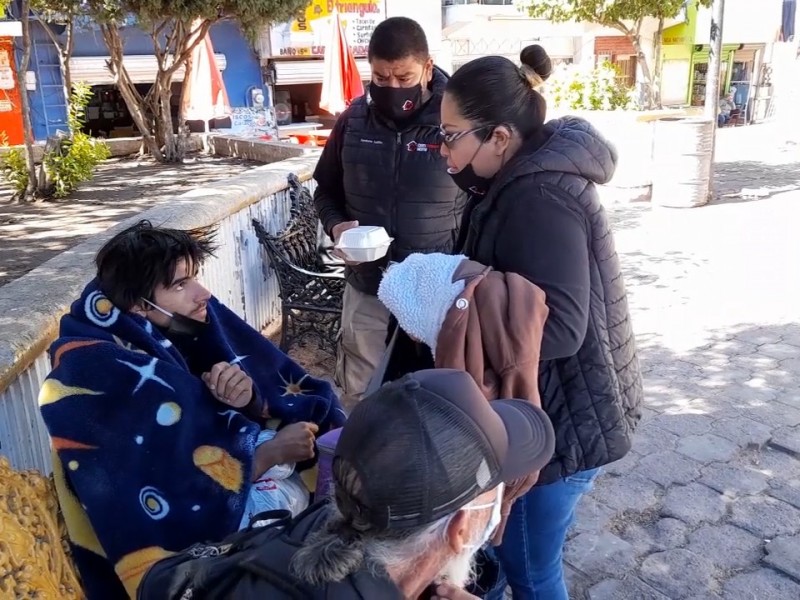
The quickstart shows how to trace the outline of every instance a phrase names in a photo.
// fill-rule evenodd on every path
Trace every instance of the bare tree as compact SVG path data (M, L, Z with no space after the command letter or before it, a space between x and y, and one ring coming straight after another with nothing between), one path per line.
M308 4L308 0L225 0L221 1L201 0L178 2L170 0L88 0L90 12L99 25L110 55L109 68L134 122L142 135L145 147L160 162L180 162L183 157L183 145L175 131L184 123L174 124L171 110L172 84L176 72L188 64L194 48L201 43L213 24L226 20L237 22L246 34L253 38L264 27L274 22L284 22L294 17ZM121 27L127 16L133 16L138 26L147 31L152 41L158 66L154 83L146 94L141 94L131 80L124 63L124 51Z
M30 103L27 91L26 75L30 65L31 50L32 44L30 18L30 0L21 0L19 5L20 9L19 19L22 26L22 41L23 49L17 74L17 83L20 90L21 107L26 164L28 175L28 188L24 196L35 197L36 193L37 179L34 152L34 139L30 113Z

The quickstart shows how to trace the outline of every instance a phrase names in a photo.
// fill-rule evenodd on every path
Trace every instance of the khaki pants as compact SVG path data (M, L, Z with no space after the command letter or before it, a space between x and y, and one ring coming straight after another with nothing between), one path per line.
M338 350L336 374L336 382L343 389L344 395L342 402L346 408L350 409L360 400L385 352L390 314L387 308L374 296L362 293L348 284L344 293L340 343Z

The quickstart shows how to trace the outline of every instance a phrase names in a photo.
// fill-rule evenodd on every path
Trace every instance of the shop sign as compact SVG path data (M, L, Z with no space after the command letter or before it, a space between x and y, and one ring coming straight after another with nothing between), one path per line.
M273 57L324 57L325 45L330 37L331 17L334 10L338 10L348 42L356 57L366 57L370 38L376 26L386 17L384 0L351 0L347 1L329 0L312 0L302 16L292 22L273 26L270 31L271 53Z
M0 89L5 90L13 90L16 86L14 74L10 60L10 56L8 50L0 50Z
M663 36L663 45L686 45L690 43L689 37L684 35L678 36Z
M22 23L19 21L14 21L0 20L0 37L22 37ZM0 17L2 17L2 13L0 13Z

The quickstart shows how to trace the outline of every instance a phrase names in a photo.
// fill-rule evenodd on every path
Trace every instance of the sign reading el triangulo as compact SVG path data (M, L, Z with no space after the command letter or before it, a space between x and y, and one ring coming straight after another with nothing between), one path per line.
M366 57L368 44L374 28L385 18L385 0L352 0L346 1L324 0L312 0L301 17L289 23L274 26L271 30L271 51L273 57L324 57L326 43L330 36L331 16L334 10L338 10L345 29L348 42L356 57Z

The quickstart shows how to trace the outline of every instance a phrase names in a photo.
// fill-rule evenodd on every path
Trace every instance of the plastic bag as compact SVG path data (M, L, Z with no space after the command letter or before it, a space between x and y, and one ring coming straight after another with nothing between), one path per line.
M295 464L274 465L256 481L251 486L240 525L240 529L249 526L253 516L266 511L275 510L289 510L294 517L309 506L310 494L299 475L295 471ZM274 438L277 432L273 430L263 430L258 436L257 445Z

